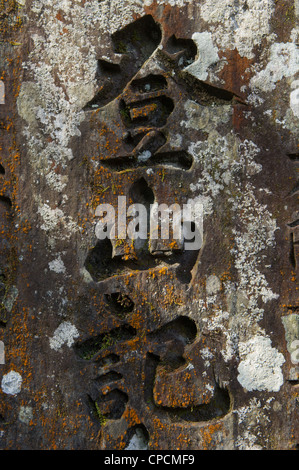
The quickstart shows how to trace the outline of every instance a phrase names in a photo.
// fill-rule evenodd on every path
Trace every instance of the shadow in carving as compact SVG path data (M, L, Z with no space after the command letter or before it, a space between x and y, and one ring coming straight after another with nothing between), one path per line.
M184 68L193 63L196 57L197 53L197 49L196 45L192 39L184 39L178 38L174 35L168 39L166 46L166 52L172 56L176 61L181 68Z
M160 91L160 90L167 89L168 83L167 84L167 79L162 75L149 74L146 77L138 79L133 80L130 85L131 88L134 93L144 94L145 93Z
M191 399L187 406L167 406L159 404L156 400L155 393L157 382L163 377L167 376L176 387L176 396L182 394L181 401L185 400L185 389L181 388L183 382L175 384L176 376L186 370L187 362L185 356L197 339L198 330L194 320L181 316L147 335L145 343L146 349L143 360L144 380L144 401L154 414L163 419L180 422L193 422L208 421L225 416L231 410L231 400L228 390L222 387L214 380L214 389L210 399L199 405ZM121 382L124 378L123 374L112 369L122 359L110 351L120 341L128 341L138 333L131 327L126 325L119 328L112 330L90 339L81 344L76 344L74 348L79 357L88 360L92 359L94 364L106 367L99 371L100 375L93 382L93 391L88 394L89 403L94 414L99 418L117 420L121 418L129 401L129 395L121 390ZM100 353L106 354L103 358ZM160 376L162 370L165 374ZM166 402L169 402L168 396Z
M131 450L147 450L148 448L149 441L150 437L148 431L144 425L143 424L139 424L132 427L128 429L126 437L126 440L128 443L126 447L127 448L132 439L135 437L135 438L137 442L134 448L131 444Z
M181 245L176 248L167 246L157 249L149 247L152 241L148 235L146 239L138 235L140 228L137 224L136 231L136 240L128 240L110 239L109 235L103 240L99 240L93 248L88 253L85 263L85 267L95 282L99 282L112 276L125 274L131 271L142 271L152 269L161 266L172 266L176 265L176 276L183 283L190 283L192 276L192 271L198 257L199 249L187 250ZM140 204L145 207L147 215L147 235L149 233L151 225L151 210L155 200L155 196L145 179L141 177L132 184L128 194L134 204ZM185 227L190 226L189 234L195 237L187 242L192 243L196 237L198 240L200 236L199 230L193 222L184 221Z
M114 354L109 354L106 356L98 358L95 358L96 363L99 368L109 367L116 364L120 362L121 358L116 354L112 353Z
M108 160L104 159L101 162L103 166L113 171L118 172L125 171L129 169L143 168L149 168L155 166L170 168L186 171L190 170L193 164L193 158L187 151L177 151L160 153L156 154L150 150L146 146L139 152L139 156L129 156L112 158ZM156 145L157 141L155 141Z
M122 379L123 377L121 374L114 371L111 371L106 374L102 375L98 378L96 379L96 383L100 389L101 388L102 388L109 384L111 384L114 382L116 382Z
M228 390L221 388L215 381L215 387L213 397L209 402L200 405L180 407L162 406L156 403L154 395L155 383L157 379L157 371L159 368L166 369L170 375L173 372L186 366L186 361L184 357L186 347L195 341L197 334L197 328L193 320L186 317L180 317L152 334L148 336L152 345L151 351L147 353L145 365L145 379L144 397L146 402L151 404L151 406L156 413L163 412L169 419L181 422L190 422L207 421L225 416L231 410L231 402Z
M126 408L128 400L128 395L124 392L118 389L114 389L106 395L101 395L95 400L88 396L89 403L92 413L99 421L101 425L104 425L107 419L112 420L119 420L122 416Z
M121 318L122 318L128 314L133 312L135 306L134 302L130 299L130 297L126 295L119 292L118 292L110 294L106 294L105 297L107 303L111 309L111 312L117 316Z
M101 59L98 62L98 68L96 78L99 84L99 88L95 96L87 105L85 109L96 108L104 106L120 95L126 86L132 79L148 58L149 58L160 43L162 36L161 30L159 26L149 14L130 24L121 30L116 32L112 36L112 43L114 53L119 55L119 63L114 63Z
M118 343L121 342L127 341L134 338L137 334L135 329L129 325L123 325L119 327L107 332L94 337L87 340L82 343L77 343L75 346L75 350L78 355L83 359L88 360L93 359L100 353L108 348L111 348Z

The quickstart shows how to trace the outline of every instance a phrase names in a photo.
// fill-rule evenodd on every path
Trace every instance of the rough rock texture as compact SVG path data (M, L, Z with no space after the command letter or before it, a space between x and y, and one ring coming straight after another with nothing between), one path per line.
M5 364L0 365L0 449L296 449L299 443L298 412L299 389L298 220L298 149L299 109L298 0L144 0L0 0L0 95L5 87L5 103L0 105L0 150L1 280L0 340L5 345ZM98 241L96 207L105 203L117 208L118 196L126 196L128 203L202 204L204 213L203 244L200 250L186 251L169 240L156 240L154 245L138 246L126 239Z

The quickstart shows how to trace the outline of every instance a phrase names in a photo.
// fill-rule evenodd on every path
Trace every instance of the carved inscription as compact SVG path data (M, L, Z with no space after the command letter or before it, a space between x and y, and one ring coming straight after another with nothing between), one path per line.
M168 423L186 423L205 422L225 416L232 408L230 393L217 377L215 361L208 365L196 353L204 342L200 329L191 317L177 315L170 321L162 318L149 328L144 324L139 328L133 321L139 308L124 287L108 292L105 286L126 283L126 276L141 275L173 267L178 282L187 288L192 280L192 273L200 254L200 250L185 251L183 240L177 245L173 241L157 240L153 243L148 239L136 243L132 240L106 237L90 248L84 264L108 309L107 325L96 336L89 336L75 345L74 349L81 363L93 368L92 378L86 385L89 408L94 419L103 429L107 421L121 421L132 408L140 414L155 416ZM175 178L182 178L193 173L194 161L183 138L178 135L176 145L172 144L174 123L182 119L185 102L194 102L202 109L233 105L238 98L230 92L207 84L188 74L184 69L195 60L197 49L192 39L180 39L173 35L168 39L164 48L159 48L162 38L160 27L151 16L145 16L112 35L113 52L110 59L99 59L97 74L100 88L84 110L90 115L95 130L100 139L98 159L102 168L109 172L128 188L126 195L131 203L143 205L149 214L158 197L155 183L151 184L150 175L157 171L167 192L169 184L165 180L166 171L175 172ZM141 418L141 425L126 428L127 442L137 429L149 440L146 421ZM107 224L107 231L116 231L115 224ZM198 229L194 223L190 227L194 233ZM132 366L125 364L133 358ZM140 377L136 390L136 377ZM110 118L111 126L106 125Z

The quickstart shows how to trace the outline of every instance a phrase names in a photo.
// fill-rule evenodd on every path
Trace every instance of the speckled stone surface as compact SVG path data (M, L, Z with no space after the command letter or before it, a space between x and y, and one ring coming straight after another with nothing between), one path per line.
M299 353L298 300L298 154L299 104L298 1L254 0L202 0L126 0L122 2L111 0L0 0L0 248L0 382L0 449L54 449L249 450L290 450L298 448ZM198 249L188 250L170 239L141 244L122 236L112 241L98 239L96 230L99 219L96 212L100 204L108 204L117 211L120 197L150 209L152 203L198 207L203 209L202 243Z

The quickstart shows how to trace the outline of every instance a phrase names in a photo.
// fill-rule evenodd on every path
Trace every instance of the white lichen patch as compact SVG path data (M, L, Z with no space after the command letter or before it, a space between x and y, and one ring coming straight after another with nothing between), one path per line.
M173 7L182 7L186 4L191 3L195 0L156 0L158 5L163 5L167 4ZM145 0L144 3L146 5L151 5L153 2L153 0Z
M194 63L193 63L184 69L187 71L198 79L203 81L207 79L209 74L209 66L216 64L219 60L217 49L213 43L212 34L208 32L203 32L201 33L197 32L192 35L192 40L196 43L197 49L197 58Z
M221 331L225 333L229 319L230 314L226 311L222 311L221 309L213 310L211 316L206 316L208 312L207 311L207 306L203 300L199 300L198 304L198 312L202 318L202 322L205 329L211 332L217 331Z
M138 161L143 163L144 162L145 162L151 158L152 154L150 151L146 150L144 151L138 155Z
M249 140L242 141L232 132L222 136L215 130L210 130L208 139L204 141L193 142L187 149L201 169L201 176L197 183L191 184L191 189L194 193L194 199L200 200L204 208L204 226L207 218L211 216L215 217L220 204L226 204L227 210L227 217L231 224L228 235L234 240L233 247L230 251L237 275L233 282L229 281L222 282L222 287L227 299L227 310L218 306L217 293L213 286L213 278L209 278L207 298L199 306L199 313L204 329L210 331L221 331L226 339L226 345L221 352L225 362L239 357L239 343L248 341L254 335L264 335L264 331L260 328L259 323L263 317L266 304L277 299L278 295L271 288L265 273L265 260L269 252L275 248L276 242L275 236L278 229L276 221L265 204L261 204L259 193L251 182L253 176L259 174L262 170L261 164L256 162L256 158L260 155L260 150L255 143ZM262 188L266 193L268 188ZM195 115L191 114L191 121Z
M267 413L271 407L271 402L275 399L272 397L266 401L264 406L261 401L254 397L254 398L250 400L247 406L240 407L232 412L238 417L238 425L244 425L245 428L247 428L249 424L250 427L255 427L263 421L265 423L271 422Z
M290 42L272 44L268 51L267 58L267 63L263 67L262 62L251 67L251 70L254 74L249 83L247 102L257 107L265 103L270 104L278 90L279 95L284 88L284 101L289 104L285 111L280 110L279 108L271 109L264 111L278 127L289 130L295 139L299 137L299 128L298 124L299 114L299 83L298 79L299 67L298 40L298 30L296 35L293 30L290 36Z
M129 0L121 3L117 0L103 0L99 2L98 0L89 2L90 7L96 15L97 21L101 20L99 26L104 33L108 31L112 33L128 24L134 20L134 17L139 14L144 14L144 6L146 3L142 0Z
M8 288L2 301L2 304L5 308L7 310L10 312L11 312L14 304L18 296L19 292L16 286L10 286L12 287Z
M21 392L22 380L22 376L18 373L14 371L12 371L2 377L1 388L3 392L3 393L14 396L20 393Z
M55 171L51 170L46 173L45 177L46 181L50 188L59 193L62 193L63 191L66 187L68 181L68 177L57 174Z
M219 278L217 276L213 275L212 275L208 277L206 281L206 290L208 295L211 295L216 294L220 291L221 287L221 283Z
M299 70L299 57L297 45L291 42L287 43L275 43L271 45L269 60L266 68L260 71L251 79L250 84L251 89L261 91L266 93L274 90L277 83L284 78L293 77Z
M272 347L271 339L263 336L257 335L250 340L244 343L240 343L239 346L241 361L238 368L238 382L248 391L257 391L278 392L283 384L284 380L282 370L282 366L285 362L284 356Z
M231 119L232 115L232 107L229 105L224 105L222 106L209 108L209 107L201 105L192 100L188 100L184 103L184 107L186 114L186 120L181 121L180 125L184 128L188 129L205 130L206 132L210 132L214 131L217 126L222 123L227 123Z
M275 221L265 205L261 205L257 200L254 194L254 188L249 182L234 202L235 206L235 210L239 212L242 225L241 230L234 229L235 241L235 246L231 251L235 258L235 266L239 274L238 288L246 293L249 299L247 310L254 317L258 320L262 318L263 310L258 307L258 299L260 299L265 303L278 298L278 294L273 293L267 282L265 275L260 272L260 268L264 261L264 253L267 248L275 246L275 233L278 228Z
M19 416L19 420L23 423L29 426L33 418L33 411L32 407L26 406L22 406L20 407Z
M200 351L200 354L203 360L204 360L205 366L207 369L210 365L210 359L211 361L214 357L214 354L211 352L209 348L205 348Z
M291 92L290 97L290 106L293 113L298 119L299 117L299 88L297 88Z
M225 348L221 352L223 359L227 362L231 361L234 357L238 357L239 349L239 336L238 331L233 331L233 329L227 329L224 333L226 338L226 343ZM237 330L236 327L235 330Z
M183 139L182 135L178 134L174 134L174 136L170 131L169 139L169 143L173 150L174 149L181 149L182 145Z
M255 443L258 439L258 437L252 433L247 430L245 430L243 434L238 436L236 440L236 444L235 444L237 449L240 450L252 451L263 450L263 447Z
M194 191L199 191L202 196L208 197L214 199L221 194L224 189L228 187L231 182L238 180L238 173L246 171L249 177L260 172L262 168L255 162L255 158L259 151L257 147L253 142L249 141L240 142L238 138L232 133L230 133L223 137L215 130L210 132L208 140L195 142L191 144L188 150L190 154L194 157L194 160L202 165L203 169L201 178L197 184L193 184L191 188Z
M271 17L274 11L274 0L240 0L236 2L233 0L225 0L220 2L217 0L206 0L201 7L201 17L210 25L209 29L218 48L223 51L237 49L239 53L242 57L253 58L254 54L253 50L255 46L260 45L263 38L269 41L273 40L273 35L270 34L270 23Z
M75 339L79 337L79 333L76 327L69 322L64 322L58 327L54 333L53 337L49 339L50 346L52 350L59 351L62 347L62 346L66 344L69 348L70 347L74 344Z
M61 256L58 257L58 258L54 260L49 263L49 267L50 271L52 271L58 274L63 274L66 272L66 268L62 259L61 260Z
M285 337L287 344L287 348L291 356L293 364L299 362L295 360L296 358L296 351L298 356L299 340L299 314L292 314L282 317L282 322L284 326L285 332Z
M202 165L202 176L196 185L192 185L192 190L199 193L201 198L207 198L204 205L205 208L209 207L210 213L215 210L215 199L225 192L228 198L232 217L238 217L241 223L241 229L234 229L235 246L231 252L235 258L235 265L239 275L238 289L244 292L250 300L248 304L248 313L257 319L264 310L257 307L260 298L265 303L278 297L272 292L264 275L260 273L260 267L264 259L264 253L266 249L275 246L275 233L277 229L276 223L266 206L259 203L256 197L254 188L250 182L250 178L262 170L261 165L256 163L255 159L261 150L252 142L248 140L241 143L234 134L229 134L223 138L215 131L210 133L208 141L192 143L189 148L189 152L193 155L195 161ZM239 174L246 174L248 182L242 189L239 183ZM233 197L228 197L231 192Z
M69 239L71 236L73 234L80 230L76 223L72 219L72 218L65 215L62 210L57 208L53 209L47 204L39 205L38 212L42 219L41 229L47 233L51 238L63 240L64 239Z

